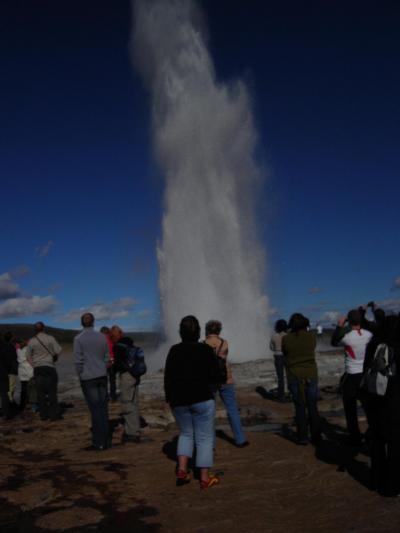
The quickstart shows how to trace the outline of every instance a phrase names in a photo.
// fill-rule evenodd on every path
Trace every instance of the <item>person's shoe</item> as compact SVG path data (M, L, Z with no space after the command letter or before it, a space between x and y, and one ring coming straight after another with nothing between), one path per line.
M185 472L184 470L178 469L176 471L176 486L182 486L187 484L191 481L191 477L189 472Z
M248 446L249 446L250 443L247 440L239 444L235 444L236 447L239 448L244 448Z
M83 449L86 451L103 451L108 448L105 446L96 446L92 444L93 445L88 446Z
M129 443L140 443L141 441L141 440L140 436L135 436L124 433L121 440L122 444Z
M208 480L201 480L200 483L200 489L207 489L216 485L219 484L220 480L220 478L219 477L215 475L210 475L212 476L209 476Z

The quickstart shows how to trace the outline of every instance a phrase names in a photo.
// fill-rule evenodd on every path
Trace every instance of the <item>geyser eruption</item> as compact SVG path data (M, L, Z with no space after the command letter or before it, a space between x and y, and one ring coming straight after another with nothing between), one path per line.
M204 37L201 13L193 0L135 0L134 5L134 27L132 44L135 62L151 92L153 131L156 153L166 179L165 208L162 225L162 241L158 250L162 320L168 344L178 342L178 323L187 314L195 314L203 325L210 318L222 320L224 327L223 334L230 342L230 357L235 361L255 359L265 355L267 342L267 297L263 294L264 272L264 256L255 236L253 200L261 176L254 160L256 136L248 93L242 81L230 85L218 83Z

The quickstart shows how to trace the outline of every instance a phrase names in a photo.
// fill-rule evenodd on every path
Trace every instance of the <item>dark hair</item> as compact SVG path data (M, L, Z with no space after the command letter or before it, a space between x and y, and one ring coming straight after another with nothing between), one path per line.
M359 310L357 309L353 309L348 312L347 317L350 326L361 326L362 316Z
M280 319L275 322L275 326L274 328L276 333L286 332L288 328L288 326L286 320L282 319Z
M296 333L302 330L306 330L309 325L309 320L305 316L300 313L293 313L289 321L289 327L291 331Z
M100 332L104 334L109 334L110 332L110 328L106 326L102 326L104 327L101 327Z
M183 318L180 323L179 331L182 341L187 342L197 342L200 337L200 326L197 318L192 315L188 315Z
M34 331L37 333L43 332L45 327L43 322L41 321L39 321L34 324Z
M211 320L207 322L205 326L205 330L206 336L212 334L219 335L222 329L222 324L220 321L216 320Z
M93 314L89 312L85 312L81 317L81 323L83 327L92 327L94 324L95 319Z

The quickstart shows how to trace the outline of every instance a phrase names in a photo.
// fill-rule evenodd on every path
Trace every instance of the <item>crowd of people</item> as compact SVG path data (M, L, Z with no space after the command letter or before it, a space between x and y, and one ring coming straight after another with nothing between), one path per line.
M349 311L346 317L340 318L331 338L332 346L342 346L344 351L344 371L340 384L348 435L347 447L368 446L371 459L371 484L380 494L400 495L400 376L395 369L400 368L400 316L388 316L372 304ZM229 349L227 340L221 337L222 325L218 320L209 320L205 326L205 335L202 341L200 324L195 316L185 316L179 326L181 342L171 347L167 355L164 372L165 398L170 407L179 429L177 449L176 483L178 487L190 482L194 470L199 474L200 488L207 489L219 483L219 477L212 471L215 447L215 399L219 396L226 410L235 445L240 449L248 446L249 442L243 429L236 397L232 370L227 360ZM119 326L104 327L98 332L94 330L95 317L89 312L81 316L82 331L74 338L73 350L75 368L91 418L91 449L101 451L111 447L112 434L109 423L108 406L110 401L120 401L123 428L122 443L142 443L139 395L140 376L145 370L143 352ZM57 397L58 378L55 364L62 349L54 337L46 333L43 321L34 324L34 335L28 342L14 338L10 331L5 334L0 345L0 393L3 418L9 419L29 406L38 413L41 420L57 421L63 416ZM316 352L318 332L311 331L309 319L300 313L294 313L287 322L283 317L276 322L270 345L274 358L277 381L276 400L293 402L297 432L296 441L298 445L322 445L325 437L318 410L319 391ZM363 406L369 429L362 435L358 418L358 402ZM19 377L20 397L17 405L15 401L15 388ZM140 359L142 365L139 373L137 363ZM382 365L377 371L377 360Z
M383 495L400 496L400 315L386 315L384 310L375 307L375 303L371 302L366 306L350 310L346 316L339 319L331 338L332 347L342 346L344 351L344 369L339 388L342 398L348 436L346 445L352 447L366 446L371 460L371 487ZM283 319L277 320L270 344L273 353L278 384L277 397L278 401L286 401L285 390L285 373L289 392L294 405L298 445L305 445L310 442L316 445L323 443L324 439L317 403L319 398L318 371L315 354L317 336L310 329L310 321L300 313L294 313L288 323ZM363 435L360 430L358 416L358 402L363 406L369 428Z

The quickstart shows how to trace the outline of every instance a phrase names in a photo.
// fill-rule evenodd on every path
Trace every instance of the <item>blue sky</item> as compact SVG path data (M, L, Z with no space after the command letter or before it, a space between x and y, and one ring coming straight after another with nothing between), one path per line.
M126 329L151 329L159 327L156 244L161 235L163 178L152 157L149 98L130 62L128 46L131 19L129 1L84 0L52 1L6 0L0 6L0 42L3 52L0 153L2 181L0 284L0 322L29 322L41 319L52 325L75 328L82 310L93 309L101 324L119 323ZM397 2L283 2L208 0L201 2L207 20L209 45L220 81L244 78L251 92L259 137L258 157L267 176L257 204L260 238L269 258L266 290L277 318L301 309L314 320L330 321L348 308L373 299L400 311L399 183L400 72L398 67L400 8Z

